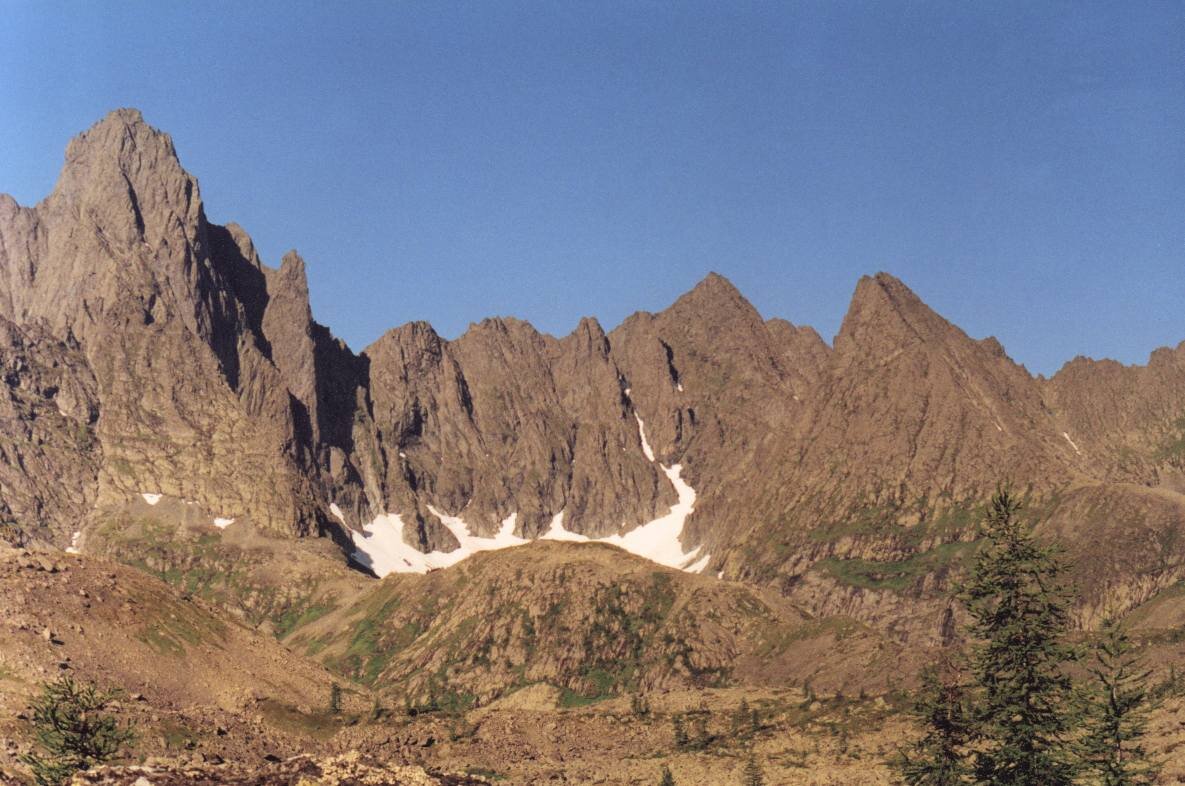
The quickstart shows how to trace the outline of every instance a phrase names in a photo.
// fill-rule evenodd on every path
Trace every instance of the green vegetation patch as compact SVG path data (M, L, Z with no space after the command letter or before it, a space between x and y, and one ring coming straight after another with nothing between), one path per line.
M977 543L956 542L942 545L899 561L876 561L860 559L845 559L831 558L820 561L815 567L824 571L843 584L867 589L886 590L901 592L911 587L922 577L939 569L960 566L976 551Z
M1160 460L1185 458L1185 416L1175 420L1171 425L1169 434L1155 454L1156 458Z

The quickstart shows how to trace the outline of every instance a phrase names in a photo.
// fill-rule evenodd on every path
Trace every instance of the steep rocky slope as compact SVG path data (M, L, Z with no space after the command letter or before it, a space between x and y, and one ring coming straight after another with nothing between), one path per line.
M0 772L15 764L15 755L26 749L30 737L25 707L40 682L62 674L126 691L117 709L121 718L135 724L140 735L137 750L144 754L186 750L185 740L203 740L202 751L230 755L295 752L307 742L268 718L282 707L292 712L314 712L324 708L333 674L286 651L275 640L227 618L218 611L138 571L108 561L57 552L16 550L0 544L0 736L6 743L0 753Z

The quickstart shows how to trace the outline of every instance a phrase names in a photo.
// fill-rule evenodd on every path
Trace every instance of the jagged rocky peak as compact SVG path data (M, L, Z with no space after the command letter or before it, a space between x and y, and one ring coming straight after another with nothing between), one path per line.
M842 354L870 354L887 353L915 343L939 339L948 331L960 331L936 313L900 280L885 272L880 272L872 276L864 276L859 280L835 342L835 350Z
M124 241L141 239L151 244L160 239L173 221L189 222L196 220L202 210L197 181L183 169L170 136L148 125L137 109L118 109L70 142L67 148L65 164L50 201L60 201L76 205L103 230L120 232Z
M738 309L746 312L753 308L731 281L721 274L711 271L690 290L675 301L670 310L676 312L686 309L705 309L712 311L723 309Z

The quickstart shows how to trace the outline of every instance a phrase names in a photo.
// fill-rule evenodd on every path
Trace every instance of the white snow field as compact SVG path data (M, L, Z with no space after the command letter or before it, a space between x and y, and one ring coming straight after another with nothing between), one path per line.
M156 493L148 493L146 492L141 494L142 497L149 505L154 506L162 499L163 495Z
M460 548L447 552L436 551L425 553L406 543L403 538L404 523L400 515L389 513L378 517L364 528L362 532L351 532L356 549L354 558L381 577L393 572L408 572L425 573L430 570L451 566L475 553L525 544L528 540L514 536L517 514L512 514L503 521L500 531L492 538L470 535L467 525L459 518L446 515L429 506L429 510L452 532L460 544Z
M360 531L351 532L355 549L354 558L381 577L393 572L425 573L430 570L452 566L474 553L526 544L528 540L514 535L517 513L504 520L498 533L492 537L474 536L460 517L450 516L430 506L429 511L440 520L458 540L460 547L452 551L423 553L403 540L404 522L398 514L388 513L377 517ZM700 554L701 546L685 553L680 539L687 518L694 510L696 491L681 478L681 465L664 466L658 465L677 492L677 501L665 515L621 535L593 538L567 530L563 525L564 511L555 515L548 530L540 538L560 541L608 543L662 565L696 573L707 569L711 554ZM648 461L658 463L647 439L643 420L635 412L642 450ZM345 523L341 512L336 504L331 504L330 512Z
M213 525L221 529L224 529L235 522L234 518L221 517L213 518Z

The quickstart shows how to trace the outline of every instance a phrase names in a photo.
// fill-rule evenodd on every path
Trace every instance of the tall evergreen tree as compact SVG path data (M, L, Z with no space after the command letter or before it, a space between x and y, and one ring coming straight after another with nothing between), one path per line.
M973 736L967 704L966 687L962 685L953 669L934 666L922 671L922 683L913 707L914 718L926 730L910 749L901 752L896 768L908 786L959 786L970 783L967 745Z
M1074 782L1075 764L1068 735L1075 723L1072 683L1064 667L1077 653L1066 641L1070 597L1064 582L1066 570L1055 549L1039 544L1019 519L1020 502L1005 490L992 498L985 533L987 542L960 594L972 619L970 635L976 641L972 655L973 676L982 689L977 698L975 713L978 736L975 774L977 782L986 786L1068 786Z
M662 772L660 783L660 786L676 786L676 783L670 770L669 767L664 765Z
M1142 742L1151 705L1147 684L1151 671L1142 667L1140 658L1122 625L1114 619L1108 619L1103 624L1100 637L1093 649L1093 656L1089 669L1094 681L1088 690L1087 717L1082 745L1082 756L1089 782L1101 786L1149 786L1155 782L1160 766L1147 751Z

